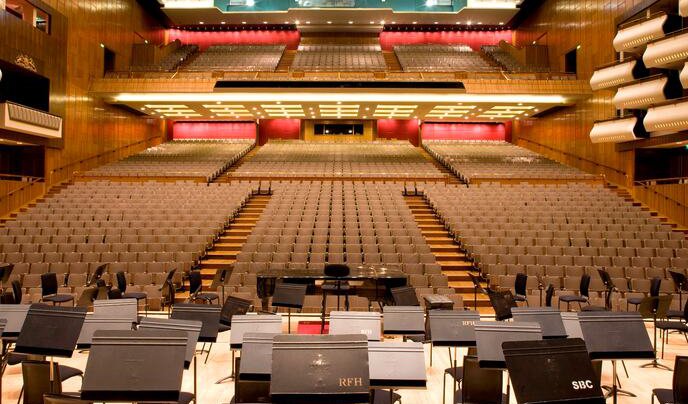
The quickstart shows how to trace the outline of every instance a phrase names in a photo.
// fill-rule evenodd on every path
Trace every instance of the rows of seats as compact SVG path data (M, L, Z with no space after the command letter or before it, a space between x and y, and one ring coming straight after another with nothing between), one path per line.
M354 268L364 264L401 269L410 276L410 281L420 294L441 293L455 296L418 227L410 210L403 197L403 185L399 183L325 182L314 181L298 183L282 182L273 183L273 195L256 226L238 256L229 282L238 292L255 293L256 272L267 269L323 269L326 263L344 263Z
M293 141L277 142L271 141L260 149L252 159L244 163L234 171L233 175L243 177L267 176L275 178L306 177L313 178L324 177L403 178L439 178L443 175L435 166L421 155L410 143L403 141L394 141L359 143L344 143L328 142L308 143L301 141Z
M21 280L26 301L40 301L40 275L47 272L57 273L62 283L61 293L70 293L77 296L84 290L86 278L100 265L109 264L104 279L109 283L114 280L114 274L120 271L125 272L133 290L149 291L149 302L153 308L159 307L161 294L159 289L167 271L177 269L177 283L181 280L181 273L192 268L247 200L257 185L247 182L209 185L190 182L171 183L153 182L128 183L103 181L91 181L76 183L19 214L0 231L0 261L15 264L11 280Z
M495 288L513 288L515 275L522 273L529 276L528 291L538 295L539 280L545 285L551 284L562 293L576 293L583 273L592 277L591 290L597 293L604 292L604 285L596 270L603 269L609 272L619 290L616 307L625 308L622 298L649 293L649 279L656 277L662 278L662 292L671 293L675 289L667 270L685 272L688 267L688 245L683 234L676 232L645 211L600 185L573 183L561 185L505 185L485 183L467 188L454 186L446 187L427 185L425 189L426 198L464 250Z
M492 65L483 58L479 52L475 52L470 46L464 45L446 45L429 44L425 45L398 45L394 47L394 51L402 67L405 72L430 72L434 71L449 72L458 72L462 71L479 72L489 72L500 71L497 67Z
M195 177L210 181L218 176L252 149L255 144L254 140L237 139L235 140L177 140L164 143L118 161L98 167L83 174L88 177Z
M379 45L300 45L291 67L292 70L309 71L377 71L386 70L386 64Z
M277 67L286 47L285 45L213 45L204 50L188 64L184 66L184 70L195 71L219 70L224 71L274 71Z
M424 148L435 158L448 168L463 181L467 183L479 179L550 179L587 180L595 177L572 167L561 164L528 150L503 141L468 141L450 140L434 141L424 141Z
M198 45L180 45L179 47L161 59L157 64L149 65L132 65L132 71L144 71L148 72L155 71L173 71L181 64L198 51Z
M544 72L548 71L548 67L540 66L524 65L518 61L511 55L499 46L495 45L483 45L481 48L483 52L509 72L521 73L534 72Z

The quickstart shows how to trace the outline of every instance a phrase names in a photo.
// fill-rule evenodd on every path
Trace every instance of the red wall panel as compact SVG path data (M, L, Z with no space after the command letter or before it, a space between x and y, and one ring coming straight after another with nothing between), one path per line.
M253 122L175 122L172 127L172 139L256 139L256 124Z
M377 122L377 137L380 139L390 139L407 140L415 146L419 146L419 127L420 121L415 119L408 120L390 119L379 119Z
M223 44L228 45L240 45L261 44L268 45L283 44L287 45L287 49L296 50L300 41L300 32L296 30L286 31L276 30L248 31L188 31L184 30L170 29L168 32L170 42L178 39L184 44L198 44L202 51L211 45Z
M510 125L499 123L492 124L490 123L423 123L421 130L421 135L423 140L497 140L506 141L510 140Z
M258 140L260 145L264 145L270 139L300 139L301 129L301 119L263 119L259 121L258 130Z
M393 46L398 45L433 44L444 44L448 45L457 44L464 44L469 46L475 50L479 50L481 45L496 45L502 40L512 44L512 30L502 30L500 31L457 31L407 32L385 31L381 32L379 38L382 49L389 51L393 50Z

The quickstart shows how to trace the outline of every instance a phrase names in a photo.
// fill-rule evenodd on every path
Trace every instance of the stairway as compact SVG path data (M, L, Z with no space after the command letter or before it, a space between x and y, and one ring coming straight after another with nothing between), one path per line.
M464 307L474 308L474 287L467 273L475 271L472 263L460 249L458 245L435 214L423 196L404 196L424 237L442 270L442 273L448 277L449 286L455 289L456 293L460 294L463 298ZM478 295L477 302L477 309L482 313L491 313L492 309L486 295Z
M387 68L387 70L391 72L400 72L403 70L398 59L396 55L393 51L390 52L386 51L382 52Z
M236 178L232 178L232 173L245 162L249 160L255 156L258 152L261 146L256 146L252 149L234 164L230 167L222 174L215 179L214 182L218 182L222 183L230 182ZM240 181L240 178L236 179Z
M294 60L296 55L297 50L285 50L275 70L277 72L287 72L289 71Z
M456 176L446 167L427 152L424 148L420 147L419 151L423 157L429 161L443 174L444 174L447 185L465 185L465 183L463 182Z
M270 195L254 195L246 203L239 213L215 242L212 247L201 260L198 267L202 274L203 290L209 290L218 269L233 268L237 256L258 221L270 198ZM186 291L176 295L176 301L183 301L188 298L189 293Z
M659 219L662 223L671 227L673 232L677 232L685 234L688 238L688 229L675 222L668 217L663 215L657 211L653 210L641 202L636 200L627 189L607 182L605 183L605 187L611 190L628 202L632 202L634 206L639 206L644 211L650 212L650 215Z

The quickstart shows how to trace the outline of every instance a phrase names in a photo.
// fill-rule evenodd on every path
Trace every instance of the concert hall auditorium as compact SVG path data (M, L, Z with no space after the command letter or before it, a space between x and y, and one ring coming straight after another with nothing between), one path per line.
M191 404L688 404L688 0L0 0L0 402L23 404L170 403Z

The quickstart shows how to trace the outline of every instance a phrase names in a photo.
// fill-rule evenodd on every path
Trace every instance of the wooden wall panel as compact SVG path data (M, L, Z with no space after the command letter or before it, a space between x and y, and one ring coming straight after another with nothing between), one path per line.
M144 118L121 109L107 105L99 99L95 99L88 93L90 80L103 76L103 49L101 43L116 54L115 67L119 70L126 69L131 62L132 45L147 40L152 43L163 43L164 31L143 10L135 0L45 0L45 2L35 1L36 5L50 13L52 22L51 34L45 34L4 11L0 10L0 37L3 43L0 47L0 58L13 63L19 54L27 55L35 61L38 73L51 80L50 112L64 117L64 135L63 147L46 149L45 172L47 186L68 179L74 171L83 170L127 155L160 141L163 130L163 123L156 119Z

